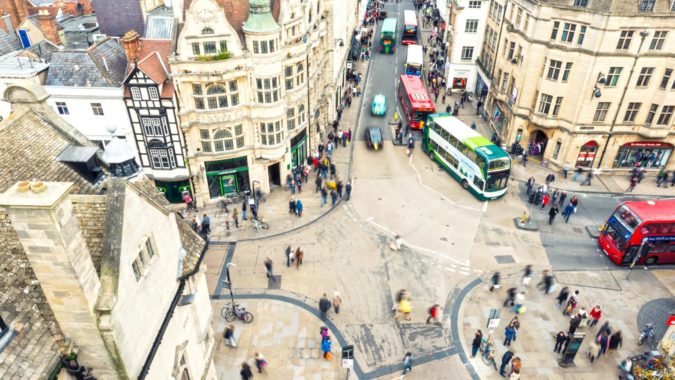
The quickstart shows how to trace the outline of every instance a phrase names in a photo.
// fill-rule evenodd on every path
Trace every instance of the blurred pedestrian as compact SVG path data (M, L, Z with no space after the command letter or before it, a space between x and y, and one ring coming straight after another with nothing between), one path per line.
M516 336L517 332L515 328L512 324L509 324L505 329L504 336L505 334L505 338L503 343L505 346L509 346L511 342Z
M304 258L304 251L300 245L296 250L294 256L296 263L296 269L299 269L299 267L302 263Z
M588 351L588 355L591 363L593 363L596 358L598 358L600 350L600 344L594 341L589 342Z
M516 295L514 302L515 302L514 311L514 312L518 314L522 314L524 313L526 309L524 304L525 302L525 293L526 292L522 291Z
M482 344L483 337L482 332L481 330L476 330L474 338L472 342L472 357L474 357L475 358L477 353L479 349Z
M609 350L616 350L620 347L622 346L622 332L618 329L615 333L610 336L609 345Z
M567 340L567 336L564 331L560 331L555 335L556 343L554 348L554 352L559 353L561 353L561 351L566 340Z
M331 350L332 342L330 336L327 336L323 341L321 345L321 350L323 354L323 357L327 360L331 360L332 356Z
M294 196L290 196L292 197L289 200L289 206L288 210L289 214L295 214L296 212L296 201Z
M326 315L328 311L329 311L331 307L331 303L329 299L328 301L327 294L323 292L323 295L319 302L319 307L321 314L321 319L324 320L326 319Z
M335 289L333 296L332 304L335 312L337 314L339 314L342 301L340 293L336 290Z
M239 212L237 208L234 208L232 214L232 218L236 228L239 228Z
M633 176L630 180L629 186L627 190L625 191L629 192L632 192L635 188L638 182L638 178L637 176Z
M568 299L567 300L566 306L563 312L563 315L567 315L565 316L571 315L572 312L576 307L579 301L579 290L575 290L574 294L570 295Z
M566 286L562 288L559 294L556 298L558 302L556 308L561 306L563 302L565 302L567 299L569 295L569 288Z
M428 309L428 313L429 315L426 321L426 324L429 324L432 319L434 323L439 324L440 307L438 304L434 304Z
M530 177L526 183L527 189L527 195L531 195L530 194L535 183L535 179L534 177Z
M505 306L514 307L515 297L517 293L517 289L516 287L512 287L507 290L507 297L503 303L503 307L507 307Z
M265 261L264 260L264 265L266 270L267 278L271 278L274 282L273 271L273 263L271 259L272 258L267 257Z
M506 367L508 365L511 360L513 356L513 352L509 350L507 350L503 355L501 360L501 364L499 372L502 377L506 377L505 373Z
M575 315L575 316L571 318L568 331L568 335L573 336L577 328L578 328L581 323L582 319L579 315Z
M249 380L253 378L253 372L252 372L250 367L246 362L242 362L242 368L240 372L240 373L242 380Z
M558 207L554 204L552 204L552 206L549 211L549 225L553 225L552 224L555 218L559 211Z
M299 199L297 199L296 202L296 215L299 217L303 216L302 215L303 208L303 204L301 200Z
M533 274L532 265L527 264L525 268L522 280L522 283L526 286L528 286L531 281Z
M258 370L258 373L264 373L266 372L266 368L268 365L267 361L265 359L261 353L257 352L255 352L255 364Z
M403 364L404 368L403 373L404 375L412 370L412 356L411 352L407 352L404 357Z
M236 341L234 335L235 328L234 325L230 324L230 325L226 327L223 333L223 337L224 339L225 345L229 346L233 348L236 348Z
M490 290L491 293L494 289L499 289L500 287L500 283L499 285L500 279L500 274L499 272L495 272L491 278L491 284L492 284L489 290Z
M568 194L567 193L568 192L564 191L565 190L561 191L559 198L559 206L563 206Z
M602 315L601 305L597 305L591 310L590 315L591 318L588 319L587 323L590 327L594 327L598 322Z
M346 195L346 200L349 201L351 196L352 188L351 181L348 181L345 187Z
M570 202L564 209L562 214L565 220L565 224L569 222L570 215L574 213L575 209L574 205Z

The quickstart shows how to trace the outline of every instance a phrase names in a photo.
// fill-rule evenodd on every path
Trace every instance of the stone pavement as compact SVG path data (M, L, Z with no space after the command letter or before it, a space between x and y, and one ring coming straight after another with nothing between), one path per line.
M461 341L464 352L470 353L471 341L476 328L487 334L487 316L492 307L502 311L499 326L493 330L492 336L495 343L498 366L506 349L503 343L505 327L515 315L510 308L502 307L507 288L516 286L526 291L526 312L518 317L522 325L516 339L510 347L523 361L522 378L535 379L585 379L598 378L599 374L618 374L617 365L624 358L640 351L636 343L639 332L637 324L637 312L647 300L674 296L648 271L633 271L629 281L625 281L626 271L619 268L609 271L555 272L558 288L548 297L534 286L540 281L540 268L535 268L536 275L528 288L521 285L522 266L502 270L502 288L489 293L489 275L484 276L483 283L475 287L463 301L459 316L462 323ZM576 367L563 369L558 366L559 355L553 352L555 334L562 330L567 332L570 318L562 315L560 309L555 308L555 298L563 285L573 290L580 290L581 305L590 311L593 305L602 304L603 316L598 326L587 328L584 322L577 331L589 334L584 340L575 360ZM607 319L614 330L621 330L624 336L623 345L617 352L610 352L591 364L586 352L590 338L595 336L599 327ZM482 362L481 357L468 360L482 379L498 378L497 373Z

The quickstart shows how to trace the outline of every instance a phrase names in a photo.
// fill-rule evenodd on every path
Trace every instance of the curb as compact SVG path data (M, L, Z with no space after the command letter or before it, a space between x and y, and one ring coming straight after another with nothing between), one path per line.
M590 190L573 190L565 188L554 186L549 186L549 188L553 188L565 191L569 193L582 194L597 194L617 196L629 196L636 200L639 197L659 197L663 199L671 199L675 198L675 196L666 196L655 194L643 194L628 192L612 192L608 191L606 192L602 191ZM511 175L510 179L521 183L525 183L528 181L516 177Z

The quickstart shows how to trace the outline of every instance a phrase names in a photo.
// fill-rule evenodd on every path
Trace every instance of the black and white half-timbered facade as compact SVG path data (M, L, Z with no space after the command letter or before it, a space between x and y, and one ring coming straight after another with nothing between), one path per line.
M190 190L189 173L185 160L185 145L183 136L177 125L174 88L165 60L160 55L162 47L143 46L140 50L140 59L130 71L125 81L125 101L132 127L142 167L145 173L156 182L158 188L163 192L171 202L181 202L181 191ZM142 55L144 51L149 51L146 57ZM143 41L144 46L150 41ZM155 45L152 40L148 45Z

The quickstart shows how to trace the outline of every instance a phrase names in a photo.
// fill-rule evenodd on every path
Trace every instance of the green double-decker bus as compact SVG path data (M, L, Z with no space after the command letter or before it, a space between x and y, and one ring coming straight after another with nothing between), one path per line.
M397 22L396 18L386 18L382 25L380 43L380 52L386 54L391 54L395 52L396 42L396 36Z
M498 198L506 194L511 167L511 159L506 152L472 129L457 118L446 113L436 113L428 116L423 132L423 148L430 158L435 161L464 187L481 200L492 200Z

